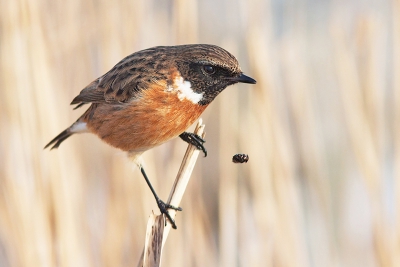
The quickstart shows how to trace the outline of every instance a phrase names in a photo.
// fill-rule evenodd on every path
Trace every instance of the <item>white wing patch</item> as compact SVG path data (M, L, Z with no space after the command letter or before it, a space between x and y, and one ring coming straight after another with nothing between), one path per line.
M196 104L201 101L203 97L203 93L197 93L193 91L191 87L191 83L188 81L184 81L182 77L180 75L175 78L173 86L168 87L168 91L176 91L178 96L179 100L183 100L186 99Z
M76 122L71 126L70 131L73 133L77 133L86 132L88 131L87 126L85 122Z

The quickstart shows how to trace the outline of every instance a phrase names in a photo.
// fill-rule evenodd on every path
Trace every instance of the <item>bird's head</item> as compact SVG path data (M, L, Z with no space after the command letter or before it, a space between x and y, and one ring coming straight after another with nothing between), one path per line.
M228 86L237 83L245 83L256 84L255 80L243 74L236 58L227 51L215 45L199 44L187 45L175 46L175 51L176 53L175 60L178 71L184 80L190 82L191 88L194 92L203 94L201 99L198 103L201 105L209 104L214 98Z

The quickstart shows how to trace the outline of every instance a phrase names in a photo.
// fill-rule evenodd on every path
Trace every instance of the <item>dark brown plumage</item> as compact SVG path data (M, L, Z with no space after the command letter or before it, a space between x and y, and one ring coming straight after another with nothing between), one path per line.
M202 73L198 69L205 64L215 66L222 75L234 78L240 75L241 71L238 63L235 57L225 50L219 47L212 45L200 45L163 46L151 48L134 53L124 58L108 72L94 81L81 91L70 104L89 103L124 103L136 98L141 91L149 88L150 84L168 81L168 85L173 83L174 73L177 68L184 80L191 81L193 87L196 92L201 92L205 91L207 96L201 104L207 104L211 102L219 92L229 85L238 82L233 80L220 80L207 77Z

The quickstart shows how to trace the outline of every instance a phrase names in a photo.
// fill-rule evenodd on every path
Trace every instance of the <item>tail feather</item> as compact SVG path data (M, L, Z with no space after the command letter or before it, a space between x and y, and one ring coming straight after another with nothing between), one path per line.
M85 122L78 119L77 121L68 128L62 132L58 135L45 146L44 149L48 148L49 146L53 145L50 150L57 148L58 148L61 143L69 137L75 133L79 133L88 132L88 130L87 126Z
M71 132L70 127L62 132L49 142L44 148L45 149L52 145L53 145L50 150L57 148L58 148L61 143L73 134L75 133Z

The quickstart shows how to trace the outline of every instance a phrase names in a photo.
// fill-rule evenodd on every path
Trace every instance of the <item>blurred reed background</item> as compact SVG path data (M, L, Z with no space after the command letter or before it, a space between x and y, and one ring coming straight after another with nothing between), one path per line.
M109 147L90 134L74 136L55 151L43 151L44 145L79 117L85 108L73 111L69 103L84 87L130 53L153 46L192 43L210 43L224 47L238 58L245 73L259 81L256 86L236 85L223 92L202 116L206 124L208 157L199 159L181 206L185 210L177 215L178 230L171 233L163 255L163 266L400 266L400 139L400 1L377 0L332 1L302 0L224 0L106 1L0 0L0 266L136 266L144 244L146 222L151 210L158 211L152 196L140 174L120 151ZM175 140L144 154L148 172L153 184L163 199L167 198L186 147L184 142ZM232 154L249 153L248 164L234 165L231 161Z

